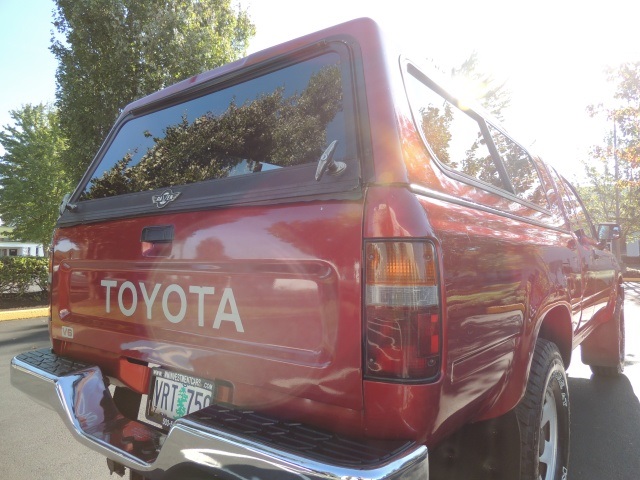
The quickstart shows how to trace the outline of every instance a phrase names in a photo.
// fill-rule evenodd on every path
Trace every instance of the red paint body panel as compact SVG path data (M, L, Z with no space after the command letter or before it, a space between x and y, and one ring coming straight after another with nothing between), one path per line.
M557 343L568 363L572 348L612 315L619 272L608 256L595 275L587 262L591 247L579 241L562 205L552 176L541 161L535 160L551 206L540 209L509 194L454 176L434 159L414 122L404 87L402 61L385 47L378 27L370 20L358 20L272 48L185 81L127 107L120 118L180 95L186 89L203 87L220 77L241 78L244 69L256 68L273 58L294 57L310 45L337 38L348 46L353 71L355 127L360 179L350 191L300 198L195 208L191 211L154 210L144 214L58 228L53 240L52 331L55 352L99 365L107 375L143 394L149 386L148 363L234 385L231 403L356 436L417 440L433 446L468 422L495 417L513 409L524 393L535 339L541 334ZM441 370L436 380L408 382L364 378L364 241L399 239L431 242L435 246L441 333ZM172 226L173 238L169 243L146 244L140 239L144 228ZM590 308L594 319L581 314Z
M360 317L360 255L362 206L357 203L311 203L298 206L232 209L222 212L150 217L60 230L53 264L58 265L53 286L53 337L62 340L60 312L70 311L63 324L74 326L74 343L116 353L132 359L155 363L208 378L231 379L236 386L235 400L244 405L256 403L255 388L269 388L285 397L293 395L358 411L362 407L359 323L339 320ZM168 258L145 258L141 250L140 233L145 226L173 223L176 235ZM224 288L232 288L243 331L239 332L235 322L227 320L214 327ZM213 294L200 295L188 292L193 286L214 288ZM142 288L150 298L156 285L160 285L149 313ZM105 281L116 281L107 304L107 288L100 284ZM136 293L130 288L120 288L126 280L133 283ZM339 221L340 229L334 229L326 220ZM165 296L167 286L179 286ZM179 321L181 308L187 309Z

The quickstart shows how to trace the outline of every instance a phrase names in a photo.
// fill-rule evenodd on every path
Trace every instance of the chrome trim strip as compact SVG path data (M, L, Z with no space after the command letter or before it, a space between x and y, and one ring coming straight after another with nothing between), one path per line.
M499 216L526 223L547 229L550 229L562 233L570 233L565 229L558 227L527 217L517 215L495 208L484 205L459 197L455 197L445 193L441 192L416 184L410 184L408 189L412 192L426 197L472 209L479 210ZM540 210L542 214L548 212Z
M221 472L235 479L294 480L337 480L341 479L360 480L428 480L428 451L425 445L415 445L387 462L364 468L338 466L313 460L235 435L220 429L194 421L188 417L177 420L167 435L143 423L126 418L117 410L99 367L91 366L59 376L15 357L11 363L11 384L39 403L57 412L76 439L91 449L118 463L141 473L146 479L161 480L172 467L189 464L199 466L212 473Z

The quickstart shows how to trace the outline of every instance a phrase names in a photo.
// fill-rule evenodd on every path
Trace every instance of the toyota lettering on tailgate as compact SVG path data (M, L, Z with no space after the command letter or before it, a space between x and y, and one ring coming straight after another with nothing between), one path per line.
M155 283L150 291L144 282L134 283L130 281L120 283L116 280L105 279L101 281L101 286L106 287L105 304L106 314L111 312L112 289L117 292L117 304L120 311L123 315L129 317L133 315L139 307L146 308L146 316L148 320L152 320L152 312L155 302L160 302L164 317L170 322L176 324L185 319L188 305L193 302L197 305L198 319L198 326L205 327L205 296L216 294L216 288L209 286L189 286L187 290L176 284L170 284L163 288L162 284ZM222 290L212 327L218 330L223 322L233 322L238 333L245 333L232 288L227 287ZM176 311L171 311L169 307L170 299L180 307ZM145 307L140 306L139 299L141 297ZM126 294L130 301L125 303L124 299Z

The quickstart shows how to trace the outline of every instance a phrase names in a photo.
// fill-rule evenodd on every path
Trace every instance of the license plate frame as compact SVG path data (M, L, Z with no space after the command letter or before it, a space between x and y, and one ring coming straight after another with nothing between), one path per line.
M169 430L175 420L206 407L213 403L215 396L215 382L204 378L177 372L163 368L152 368L146 410L146 418L151 421L160 425L165 431Z

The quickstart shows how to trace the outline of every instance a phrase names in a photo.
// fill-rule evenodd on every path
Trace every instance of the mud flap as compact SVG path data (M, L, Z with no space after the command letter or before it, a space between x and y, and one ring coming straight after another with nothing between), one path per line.
M440 480L450 480L467 478L477 480L512 480L519 477L520 471L520 438L518 424L514 410L501 417L465 426L459 431L447 439L430 453L430 478L436 478Z
M624 293L617 298L614 314L609 320L599 325L581 344L581 358L583 363L587 365L611 367L616 366L620 361L619 354L620 317L622 312L624 299Z

